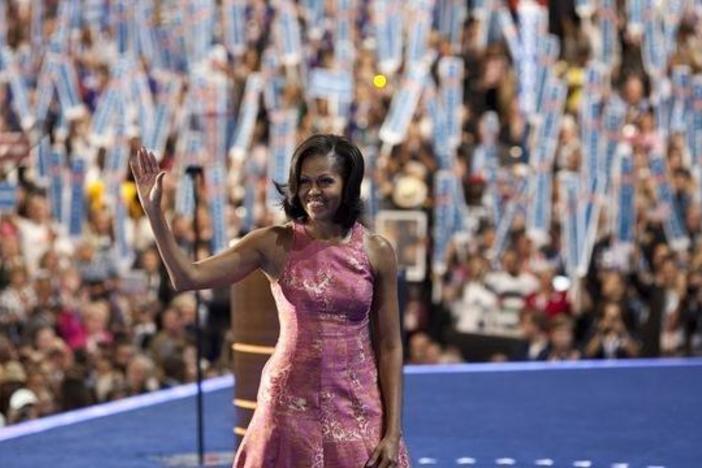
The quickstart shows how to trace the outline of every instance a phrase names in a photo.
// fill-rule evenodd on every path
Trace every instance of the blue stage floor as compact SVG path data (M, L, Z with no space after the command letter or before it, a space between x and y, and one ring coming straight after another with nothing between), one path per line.
M518 364L406 367L404 420L407 441L414 466L532 467L537 466L631 468L702 468L702 359L641 361L597 362L546 365ZM131 467L192 466L196 450L194 385L177 388L0 429L0 467ZM227 466L232 462L233 434L232 379L224 378L206 382L206 427L205 442L211 466Z

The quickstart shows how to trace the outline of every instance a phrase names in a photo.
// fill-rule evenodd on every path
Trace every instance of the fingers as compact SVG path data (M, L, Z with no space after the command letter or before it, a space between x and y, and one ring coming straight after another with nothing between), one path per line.
M162 187L163 179L166 173L165 171L160 171L156 177L156 183L157 187L161 188Z
M141 175L147 175L148 173L148 169L147 165L145 161L145 150L143 147L138 150L137 155L137 164L139 171Z
M157 160L155 156L152 152L145 150L144 151L148 153L146 154L148 155L146 159L147 159L150 169L152 173L157 174L160 170Z
M135 157L134 155L130 157L129 164L136 176L154 176L160 172L160 168L153 152L149 152L146 148L142 146L137 151Z
M368 467L372 467L376 466L376 462L377 463L380 456L380 452L377 448L371 456L371 457L368 461L365 466Z

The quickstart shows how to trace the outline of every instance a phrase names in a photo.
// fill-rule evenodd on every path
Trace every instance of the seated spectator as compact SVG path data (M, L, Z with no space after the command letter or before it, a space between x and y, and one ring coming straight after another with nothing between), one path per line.
M29 280L27 269L22 265L16 265L10 270L8 287L0 291L0 329L18 344L20 335L25 327L29 312L36 304L36 296L33 288Z
M166 308L161 315L161 329L150 342L149 347L150 352L156 363L163 364L169 356L181 354L186 344L186 334L184 324L181 320L178 309L172 308Z
M559 291L555 289L553 282L555 275L555 268L543 260L532 267L532 271L537 275L539 283L539 288L535 291L527 296L525 300L526 307L545 314L547 318L551 319L560 314L570 314L570 306L567 296L567 291Z
M494 317L498 304L498 296L486 285L485 280L489 265L487 260L479 255L469 258L467 279L458 298L451 305L451 312L455 322L455 330L464 333L490 333L497 329Z
M514 359L518 360L537 361L546 360L549 349L548 326L548 318L542 311L526 308L520 315L520 335L526 342L515 354Z
M640 350L640 345L631 335L624 322L620 305L614 302L610 302L605 304L602 310L602 315L596 323L590 337L584 349L584 357L592 359L608 359L631 358L638 357Z
M496 294L498 299L497 307L493 314L488 320L495 324L494 328L497 333L514 336L518 335L519 315L525 304L526 298L537 290L539 281L531 274L524 270L522 263L519 259L515 250L507 248L502 256L502 270L488 273L485 279L486 286Z
M136 354L130 361L127 366L126 377L126 391L128 395L136 395L159 389L159 384L156 375L156 369L154 363L150 358L143 354Z
M574 325L572 319L565 315L558 315L550 322L549 329L549 343L546 354L546 360L551 361L568 361L580 359L581 353L575 348L574 337Z

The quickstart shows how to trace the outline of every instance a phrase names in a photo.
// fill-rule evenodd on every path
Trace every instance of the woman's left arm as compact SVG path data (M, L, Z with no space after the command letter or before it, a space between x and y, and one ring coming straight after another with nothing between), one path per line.
M382 441L370 461L370 465L380 462L380 466L385 466L384 462L390 461L396 463L402 429L401 417L402 407L402 372L403 356L397 288L397 266L395 253L390 243L380 235L372 235L367 238L367 250L375 275L372 313L371 317L374 335L374 344L378 359L380 386L384 410L384 424Z

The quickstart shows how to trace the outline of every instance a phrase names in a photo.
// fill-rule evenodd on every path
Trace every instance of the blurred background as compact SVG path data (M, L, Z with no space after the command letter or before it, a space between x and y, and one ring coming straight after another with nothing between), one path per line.
M424 364L486 361L607 359L702 355L702 208L702 2L690 0L501 1L497 0L274 0L0 0L0 424L8 424L193 381L196 375L195 322L198 313L195 295L171 290L127 167L128 157L143 144L155 153L165 171L165 209L179 245L195 259L214 254L254 228L284 221L272 180L285 182L294 146L314 132L343 133L361 148L366 159L364 224L393 241L402 269L400 296L407 363ZM202 365L207 376L231 373L230 290L202 292L206 341ZM193 188L185 168L202 167L204 179ZM194 213L194 189L204 202Z

